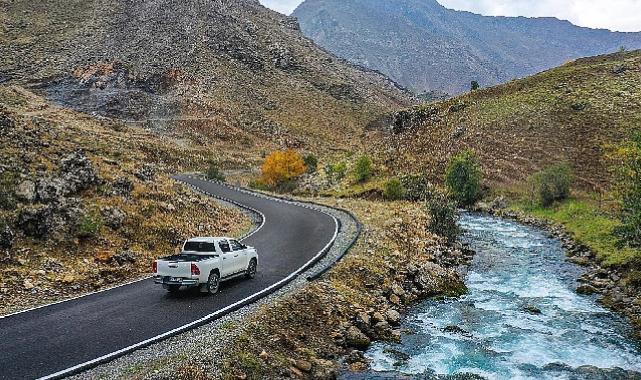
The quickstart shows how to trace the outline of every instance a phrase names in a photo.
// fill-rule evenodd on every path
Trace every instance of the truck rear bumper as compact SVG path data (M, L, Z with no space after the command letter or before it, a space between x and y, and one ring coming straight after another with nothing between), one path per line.
M199 285L199 281L196 279L179 278L167 276L155 276L153 281L157 284L168 285L177 285L191 287Z

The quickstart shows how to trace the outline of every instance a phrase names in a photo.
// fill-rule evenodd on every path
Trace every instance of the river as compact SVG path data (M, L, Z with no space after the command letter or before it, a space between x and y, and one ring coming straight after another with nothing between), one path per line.
M477 253L466 274L467 294L459 298L442 300L428 300L412 308L403 323L402 344L376 343L365 354L371 362L371 370L364 373L347 373L340 376L345 379L446 378L471 379L641 379L641 347L632 337L631 327L625 319L599 305L594 296L578 295L575 290L582 268L565 261L565 254L560 242L539 229L487 215L466 213L462 215L460 223L465 230L463 238Z

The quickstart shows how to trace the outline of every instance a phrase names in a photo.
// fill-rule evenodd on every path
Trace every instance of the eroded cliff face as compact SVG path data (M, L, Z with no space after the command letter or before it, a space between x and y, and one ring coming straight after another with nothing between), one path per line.
M326 145L346 145L348 135L361 135L365 125L386 112L410 103L409 97L390 80L379 74L350 65L319 48L302 35L295 20L271 11L252 0L224 1L171 1L167 0L137 1L120 0L113 2L85 1L56 1L41 3L26 1L4 2L0 4L4 28L0 35L0 81L28 86L60 104L85 112L121 119L140 121L157 128L207 131L237 128L276 140L283 145L302 146L320 142Z
M641 33L617 33L574 26L568 22L552 18L527 18L489 17L448 9L442 6L435 0L356 0L352 1L330 0L307 0L292 14L299 19L304 33L325 48L351 61L382 72L406 87L418 93L435 91L456 94L469 90L471 81L477 80L483 86L493 85L535 73L561 64L570 59L613 52L624 46L641 49Z

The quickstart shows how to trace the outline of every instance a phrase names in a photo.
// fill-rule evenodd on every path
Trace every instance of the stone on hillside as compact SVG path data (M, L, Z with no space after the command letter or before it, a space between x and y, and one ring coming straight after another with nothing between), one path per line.
M51 218L51 210L47 207L28 207L23 209L22 209L17 218L17 225L28 237L40 238L44 237L51 231L52 227L50 220Z
M103 218L105 225L111 228L116 230L121 228L126 220L127 215L124 211L119 208L115 207L106 206L101 208L101 214Z
M26 180L19 183L16 188L15 193L16 197L21 201L31 203L35 201L37 196L36 189L36 184L30 180Z
M64 181L58 178L44 178L39 180L36 186L36 190L37 200L43 203L49 203L57 201L63 197L64 197L66 193L66 189Z
M347 344L352 347L359 349L367 349L371 343L370 339L359 329L355 326L350 326L346 333L345 339Z
M388 311L387 309L386 315L385 315L388 322L392 325L396 326L400 325L401 320L401 316L399 312L393 309L389 309Z
M137 255L135 252L129 251L123 251L112 257L114 258L112 259L114 260L121 266L128 263L135 263L137 259Z
M371 325L371 319L368 313L364 312L359 312L356 317L356 321L355 322L357 327L362 330L364 331L368 329Z
M310 372L312 368L312 364L309 362L305 360L296 360L294 366L300 370L304 372Z
M77 151L64 158L61 162L61 171L68 193L73 194L88 189L99 182L99 177L93 166L93 164L85 154L81 151Z
M135 174L135 176L142 181L146 182L150 182L155 180L156 174L156 170L155 166L148 164L144 164Z
M132 181L128 178L124 177L119 177L113 182L112 186L113 190L113 194L119 196L128 197L134 189L134 185Z

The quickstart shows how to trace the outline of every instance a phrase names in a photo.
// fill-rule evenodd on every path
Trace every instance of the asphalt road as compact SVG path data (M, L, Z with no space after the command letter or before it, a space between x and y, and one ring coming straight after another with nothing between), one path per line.
M45 376L94 359L180 327L237 302L278 282L297 270L315 256L331 241L336 228L334 220L327 215L313 210L270 200L233 190L224 186L182 176L181 179L206 191L222 196L261 211L266 216L266 223L259 231L243 242L257 248L259 254L259 266L256 278L250 281L235 280L221 285L220 293L214 296L200 295L195 292L182 292L177 295L171 295L151 280L146 280L110 290L0 319L0 379L33 379Z

